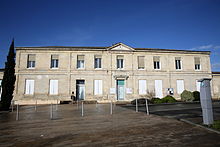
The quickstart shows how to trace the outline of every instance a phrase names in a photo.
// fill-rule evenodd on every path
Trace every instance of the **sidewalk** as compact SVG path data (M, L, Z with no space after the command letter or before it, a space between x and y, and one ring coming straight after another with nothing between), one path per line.
M220 146L220 135L176 120L153 115L148 116L144 113L138 113L132 110L118 106L113 107L113 114L110 115L110 104L98 104L97 109L95 104L88 104L84 105L84 117L81 116L80 106L78 110L76 105L67 104L65 105L58 105L58 109L56 112L54 106L53 120L50 120L50 106L41 106L37 107L37 112L35 112L34 106L24 106L20 108L20 120L16 122L16 112L6 113L0 113L0 146L179 146Z

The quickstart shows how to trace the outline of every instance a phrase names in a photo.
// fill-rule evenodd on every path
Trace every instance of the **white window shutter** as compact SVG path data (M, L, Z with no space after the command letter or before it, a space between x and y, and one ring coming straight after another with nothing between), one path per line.
M50 80L50 87L49 94L56 95L58 94L58 80Z
M34 80L26 80L26 81L25 85L26 83L25 90L25 94L28 94L33 95L34 93Z
M155 93L156 97L161 98L163 97L162 84L162 80L155 80Z
M102 92L102 80L99 80L99 93L101 96Z
M200 92L200 87L201 81L200 83L197 79L196 82L196 90Z
M101 95L102 93L102 80L94 80L94 95Z
M184 80L177 80L177 93L180 94L184 91Z
M146 85L146 80L139 80L139 94L146 94L146 88L147 90Z

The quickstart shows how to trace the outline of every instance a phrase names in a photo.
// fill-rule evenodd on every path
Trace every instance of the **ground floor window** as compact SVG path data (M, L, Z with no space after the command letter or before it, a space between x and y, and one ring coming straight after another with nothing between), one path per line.
M51 95L57 95L58 93L58 80L50 80L50 84L49 93Z
M155 96L158 98L162 98L163 97L162 84L162 80L155 80Z
M196 82L196 90L200 92L200 87L201 81L200 83L197 79Z
M139 80L139 94L141 95L146 94L147 87L146 86L146 80Z
M32 95L34 94L34 85L35 81L33 80L27 79L25 82L25 94Z
M177 93L180 94L184 91L184 80L177 80Z
M102 80L94 80L94 95L102 95Z

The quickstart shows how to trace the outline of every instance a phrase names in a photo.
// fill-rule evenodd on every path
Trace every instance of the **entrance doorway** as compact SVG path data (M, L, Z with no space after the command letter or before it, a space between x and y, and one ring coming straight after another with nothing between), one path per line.
M76 80L76 96L77 100L84 100L85 98L85 80Z
M124 100L125 94L125 85L124 80L117 80L117 100Z

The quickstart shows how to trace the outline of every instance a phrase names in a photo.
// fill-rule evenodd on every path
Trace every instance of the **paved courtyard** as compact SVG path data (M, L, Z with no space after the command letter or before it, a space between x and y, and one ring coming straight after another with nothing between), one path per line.
M0 146L19 146L23 147L30 146L173 146L220 146L220 135L188 124L174 119L166 118L154 115L147 116L145 113L138 112L138 113L130 109L118 106L113 107L113 115L110 114L110 104L98 104L98 107L94 104L84 104L84 117L81 116L81 106L77 110L77 105L66 104L64 105L58 105L57 112L55 105L54 107L53 120L50 119L50 106L46 105L37 107L37 112L35 112L34 106L24 106L20 108L20 114L19 121L15 121L16 115L16 111L10 113L2 112L0 114Z

